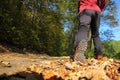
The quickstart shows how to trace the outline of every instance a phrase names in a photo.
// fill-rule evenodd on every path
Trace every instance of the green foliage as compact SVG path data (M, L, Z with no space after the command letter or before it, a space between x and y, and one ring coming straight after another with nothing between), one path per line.
M30 0L32 1L26 0L15 0L17 1L11 0L4 0L0 1L0 23L1 21L0 27L0 41L3 42L3 41L11 44L16 46L20 48L24 48L46 53L50 55L64 55L62 54L65 50L66 46L66 36L61 21L63 18L61 14L53 10L49 9L49 6L52 5L51 3L47 4L46 5L47 1L42 0Z
M120 41L116 41L113 40L109 41L105 42L107 41L103 42L103 53L107 56L111 58L115 58L120 59L120 55L119 57L120 53L120 48L119 50L120 46Z
M112 41L103 41L102 43L103 47L102 51L104 56L107 56L109 58L113 58L120 59L120 41L110 40ZM92 43L92 48L90 50L87 55L89 57L94 57L94 47Z

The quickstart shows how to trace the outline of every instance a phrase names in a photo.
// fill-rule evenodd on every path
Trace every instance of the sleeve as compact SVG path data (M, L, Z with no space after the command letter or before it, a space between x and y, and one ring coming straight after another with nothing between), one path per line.
M100 9L103 10L108 0L101 0L101 2Z

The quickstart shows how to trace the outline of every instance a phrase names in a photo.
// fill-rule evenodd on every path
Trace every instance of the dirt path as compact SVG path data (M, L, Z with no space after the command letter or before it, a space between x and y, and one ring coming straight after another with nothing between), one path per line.
M22 70L26 69L28 67L32 65L30 64L38 64L42 61L45 60L49 60L50 59L49 56L45 55L37 55L33 54L35 55L31 54L25 54L11 53L1 53L0 56L0 75L5 73L5 74L9 75L14 74L19 71Z
M71 61L69 57L65 56L61 57L51 57L47 55L42 55L32 54L26 53L28 54L9 53L1 53L0 56L0 80L120 80L120 61L112 59L104 58L101 60L92 59L88 59L87 58L86 63L75 62Z

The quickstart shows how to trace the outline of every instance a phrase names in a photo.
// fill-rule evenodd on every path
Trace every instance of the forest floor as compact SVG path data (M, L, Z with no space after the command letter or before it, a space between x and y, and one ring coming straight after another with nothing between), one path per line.
M0 80L120 80L120 61L115 59L109 59L106 57L100 60L97 60L93 58L89 59L86 59L86 61L84 64L80 62L74 62L71 60L69 56L56 57L52 57L45 54L35 54L26 52L26 54L18 53L19 52L14 52L10 51L1 45L0 46Z

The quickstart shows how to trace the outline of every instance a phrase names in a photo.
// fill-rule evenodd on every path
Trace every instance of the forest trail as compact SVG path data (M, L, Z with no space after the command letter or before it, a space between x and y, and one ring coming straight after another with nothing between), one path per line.
M7 51L9 52L0 53L0 80L120 80L120 61L118 60L113 59L109 59L105 57L101 60L97 60L92 58L93 59L88 59L87 58L86 63L74 62L71 60L69 56L57 57L52 57L45 54L33 54L29 53L23 54L12 52Z
M75 62L71 61L69 57L65 56L61 57L51 57L47 55L26 54L10 53L1 53L0 56L0 80L120 80L120 61L117 60L104 58L103 60L87 59L85 64L83 64L79 62Z

